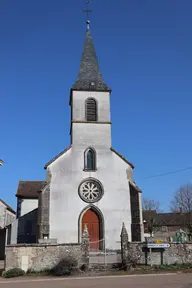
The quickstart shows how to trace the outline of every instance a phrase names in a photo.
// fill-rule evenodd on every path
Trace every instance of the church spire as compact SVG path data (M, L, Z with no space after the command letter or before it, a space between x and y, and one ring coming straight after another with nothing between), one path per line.
M77 80L73 86L72 89L77 90L81 90L85 91L89 90L94 91L110 91L110 89L105 83L102 77L99 66L98 61L93 43L92 37L90 29L90 22L88 19L86 22L87 24L87 28L82 58L81 57L80 67Z

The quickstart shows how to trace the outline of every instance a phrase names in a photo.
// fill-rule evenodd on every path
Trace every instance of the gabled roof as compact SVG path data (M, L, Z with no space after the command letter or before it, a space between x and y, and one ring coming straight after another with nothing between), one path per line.
M19 181L18 187L16 195L17 197L26 198L38 198L39 194L39 193L43 188L46 183L46 181L34 181L28 180L30 181Z
M3 206L4 204L8 211L9 210L11 213L16 214L15 210L11 207L4 201L1 199L0 198L0 202L2 202Z
M74 85L72 86L72 90L81 90L85 91L89 90L96 91L111 91L110 89L105 83L102 77L102 75L99 66L91 34L90 29L87 29L86 35L85 39L83 52L80 64L80 70L79 68L78 78Z
M45 169L52 163L57 159L68 151L72 146L71 144L69 147L68 147L63 151L57 155L48 162L45 164L44 169Z
M111 146L111 151L112 151L117 155L128 164L132 167L133 170L135 168L133 164L130 162L118 152L113 148Z
M57 155L53 158L47 163L46 164L44 167L45 170L51 163L52 163L57 159L68 151L72 146L71 144L69 147L68 147L63 151ZM117 155L124 161L134 169L134 165L126 159L118 152L113 148L112 147L110 148L112 152L113 152Z
M155 226L182 226L186 224L186 218L185 214L175 213L156 213L156 211L154 210L149 211L145 210L147 211L143 211L143 221L144 219L147 223L151 218L154 218L155 222Z

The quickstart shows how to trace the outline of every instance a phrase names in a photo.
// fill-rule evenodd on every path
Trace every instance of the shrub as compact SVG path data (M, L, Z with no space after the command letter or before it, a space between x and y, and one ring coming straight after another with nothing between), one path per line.
M18 268L13 268L8 270L4 272L3 272L2 276L5 278L10 278L14 277L23 276L25 273L22 269Z
M51 275L51 270L50 269L46 269L37 271L32 269L28 269L26 273L27 275L31 275L36 276L43 275L44 276Z
M66 256L65 258L61 259L57 265L56 265L52 271L53 272L52 274L56 276L67 276L71 275L72 271L76 269L78 264L77 260L72 256Z

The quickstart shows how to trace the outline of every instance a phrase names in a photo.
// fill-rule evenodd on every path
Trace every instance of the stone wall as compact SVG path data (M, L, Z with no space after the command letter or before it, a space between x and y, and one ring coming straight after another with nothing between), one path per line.
M87 269L89 265L89 236L88 231L86 226L82 234L81 243L73 244L57 244L55 239L39 239L39 244L20 244L10 245L6 246L5 253L5 269L6 271L12 268L21 268L26 272L29 270L37 271L50 270L54 268L61 261L65 259L72 259L78 262L78 267L84 265Z
M82 265L82 252L80 244L59 244L61 245L55 244L20 244L16 245L10 245L6 247L5 271L13 268L20 268L26 271L30 269L36 271L41 271L47 269L51 269L55 267L59 262L61 260L68 256L73 257L78 261L78 266Z
M129 251L130 249L132 254L136 255L136 254L140 256L139 259L138 263L140 264L144 264L149 265L152 263L152 265L174 264L178 263L176 264L192 263L192 243L184 244L170 243L170 247L168 248L162 249L158 249L156 248L151 250L151 255L149 249L145 248L146 244L144 243L137 243L131 242L133 243L128 243L128 249Z
M133 264L139 263L138 264L150 265L177 264L192 263L192 243L183 243L185 244L177 243L169 243L170 247L168 248L156 248L148 249L145 242L128 242L128 236L126 228L124 223L123 223L121 235L121 247L122 263L123 267L128 268L131 262Z

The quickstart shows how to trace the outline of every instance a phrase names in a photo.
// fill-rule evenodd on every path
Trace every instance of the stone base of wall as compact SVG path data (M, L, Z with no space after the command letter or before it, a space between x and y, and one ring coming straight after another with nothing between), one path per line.
M192 263L192 243L188 243L182 244L170 243L170 247L165 249L155 248L151 249L151 253L150 255L150 250L146 247L146 243L137 243L131 242L133 243L128 243L128 249L130 249L132 254L138 256L139 254L139 259L138 263L141 264L148 265L153 264L151 265L176 264Z
M88 269L88 267L96 269L95 264L107 266L109 263L112 268L113 264L117 264L117 260L114 256L112 252L108 252L104 261L104 254L102 253L95 255L89 252L88 247L84 241L83 244L52 244L48 243L30 244L20 244L7 246L5 250L5 270L8 270L12 268L22 268L25 272L29 270L37 271L50 270L54 268L60 261L69 257L77 261L79 268L84 264ZM131 243L127 243L127 250L126 255L122 254L127 257L131 257L133 260L135 256L139 260L135 261L139 264L150 265L177 264L192 263L192 243L188 244L176 244L170 243L170 247L165 249L155 248L151 249L151 251L146 247L146 243L139 243L133 242ZM113 260L109 260L109 256L111 256ZM117 252L116 256L120 256Z
M5 262L5 269L6 271L12 268L22 268L25 272L29 270L38 271L49 269L53 269L60 261L66 257L72 257L78 261L79 268L83 264L83 252L80 244L45 244L32 244L10 245L6 247L5 252L6 257Z

